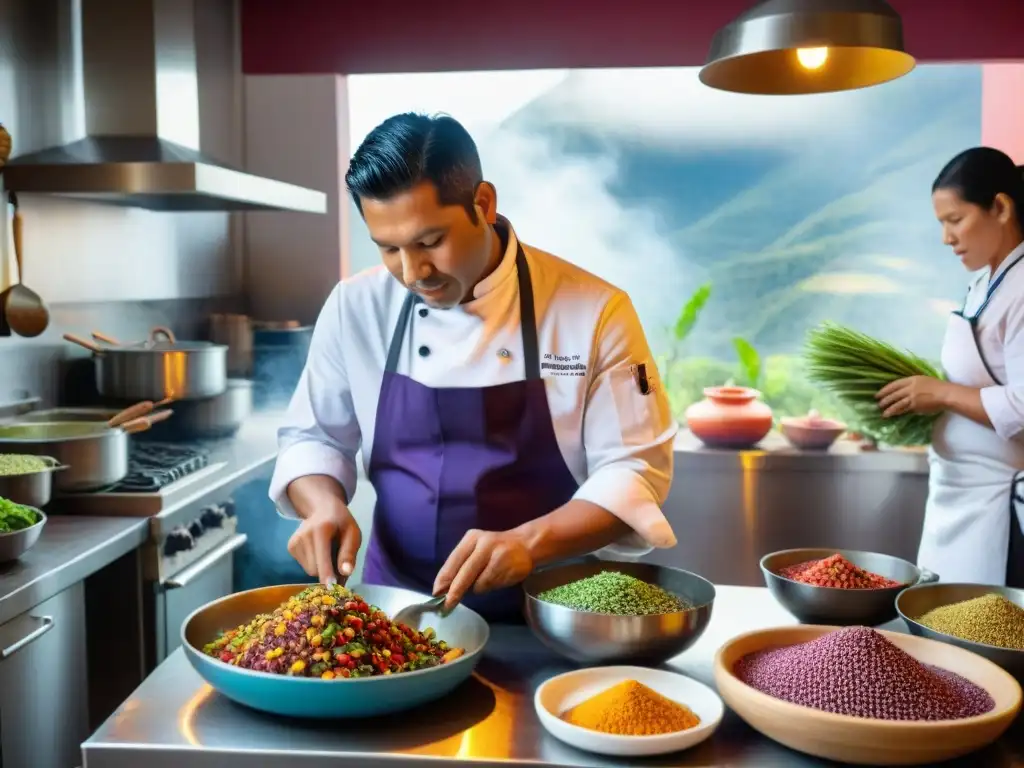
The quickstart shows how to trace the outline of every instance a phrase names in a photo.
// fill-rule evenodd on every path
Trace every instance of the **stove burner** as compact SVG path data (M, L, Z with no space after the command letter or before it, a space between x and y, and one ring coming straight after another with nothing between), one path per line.
M118 484L110 489L110 493L125 493L156 492L180 479L209 465L209 450L191 445L148 442L133 442L130 449L128 475Z

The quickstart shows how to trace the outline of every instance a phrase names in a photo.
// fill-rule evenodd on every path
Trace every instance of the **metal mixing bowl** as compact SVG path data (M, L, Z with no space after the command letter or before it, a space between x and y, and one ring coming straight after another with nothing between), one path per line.
M20 557L36 544L47 521L46 515L40 510L30 507L39 517L38 522L28 528L6 533L0 532L0 563L12 562Z
M660 663L685 651L702 635L710 620L715 594L715 586L698 575L678 569L644 563L612 561L591 561L586 563L548 567L532 574L523 584L526 595L525 615L528 624L536 636L553 651L574 661L588 663L633 662ZM603 571L620 572L660 587L684 599L694 607L686 611L642 616L626 616L582 611L539 600L538 596L547 590L597 574Z
M49 465L45 469L16 474L0 475L0 497L5 498L15 503L37 508L45 507L51 501L53 486L53 472L65 469L57 460L50 457L37 457L42 459Z
M964 601L994 593L1001 595L1024 609L1024 590L1007 587L958 583L946 584L925 584L904 590L896 599L895 607L912 634L947 643L973 652L986 658L1004 669L1019 680L1024 681L1024 651L1015 650L973 642L933 630L915 620L935 608Z
M848 626L854 625L875 626L883 624L896 618L895 599L900 592L910 586L938 581L939 577L905 560L885 554L851 550L807 548L784 550L766 555L759 561L766 585L778 602L803 623ZM844 589L813 586L782 577L778 573L782 568L804 562L826 558L837 553L859 567L898 582L900 586L878 589Z

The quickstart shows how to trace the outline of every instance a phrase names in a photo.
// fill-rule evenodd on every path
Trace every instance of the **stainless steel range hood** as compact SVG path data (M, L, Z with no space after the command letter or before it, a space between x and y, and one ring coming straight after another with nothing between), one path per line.
M119 205L162 211L198 211L279 210L325 213L328 206L325 193L254 175L228 166L199 152L199 104L196 59L194 0L72 0L75 6L72 35L80 41L82 87L84 92L85 138L11 159L3 172L4 187L17 192L62 195Z

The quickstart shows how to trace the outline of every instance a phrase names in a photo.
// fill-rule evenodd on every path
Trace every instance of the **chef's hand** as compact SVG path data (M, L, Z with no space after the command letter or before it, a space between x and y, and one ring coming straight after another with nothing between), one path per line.
M498 532L469 530L450 555L436 577L433 590L434 595L447 592L446 608L451 608L458 604L471 587L477 594L517 584L526 578L534 568L533 559L524 541L512 531Z
M946 397L948 389L948 383L929 376L917 375L894 381L885 386L875 395L884 417L889 418L909 413L922 414L930 414L939 412L945 409Z
M339 573L343 582L352 572L361 541L360 528L345 505L339 502L335 504L326 504L319 507L301 522L300 526L290 538L287 545L288 551L310 576L317 576L322 584L336 583ZM337 559L331 556L335 541L340 542Z

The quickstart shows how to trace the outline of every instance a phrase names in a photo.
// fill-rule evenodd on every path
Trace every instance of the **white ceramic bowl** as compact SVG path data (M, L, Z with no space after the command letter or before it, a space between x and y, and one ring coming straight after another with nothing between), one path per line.
M684 675L657 669L628 666L611 666L580 669L550 678L538 687L534 698L535 710L544 728L556 738L576 748L596 753L615 756L648 756L672 753L692 747L704 741L713 734L723 717L724 707L721 698L709 687ZM626 680L636 680L666 697L690 708L700 719L700 724L688 730L667 734L644 736L615 735L591 730L567 723L559 717L568 710L593 696Z

